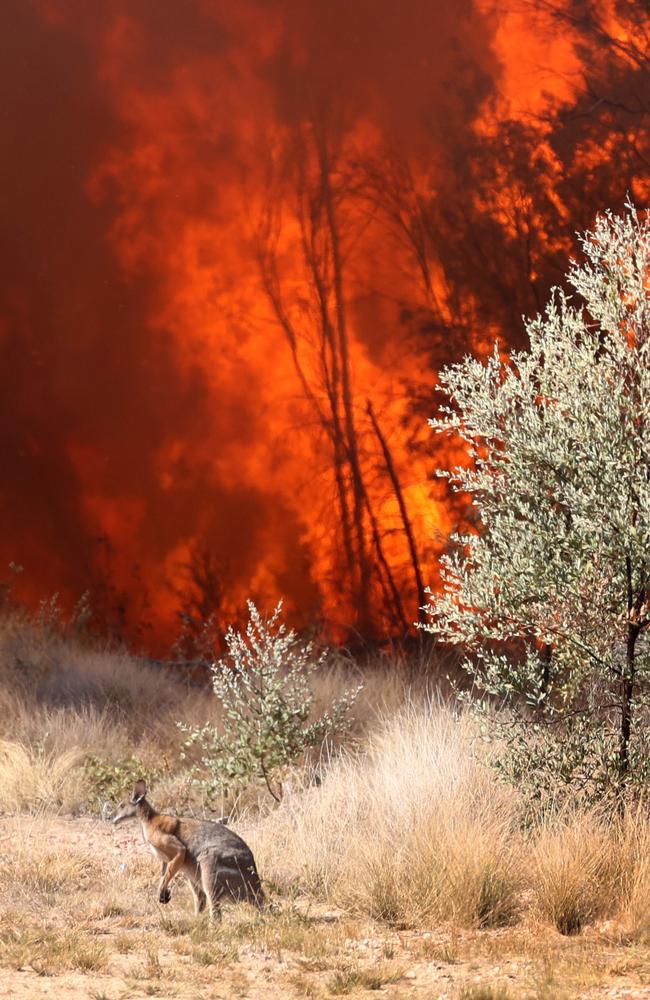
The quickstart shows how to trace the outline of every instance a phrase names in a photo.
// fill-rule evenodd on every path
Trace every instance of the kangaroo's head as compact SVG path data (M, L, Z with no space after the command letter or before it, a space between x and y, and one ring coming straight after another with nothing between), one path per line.
M124 821L138 816L139 808L145 799L147 788L144 780L138 780L135 784L130 798L119 803L115 814L112 821L114 825L119 824Z

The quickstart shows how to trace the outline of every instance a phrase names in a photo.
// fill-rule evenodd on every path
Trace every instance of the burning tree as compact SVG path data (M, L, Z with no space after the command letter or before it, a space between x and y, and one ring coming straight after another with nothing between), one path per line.
M347 583L352 606L357 609L357 626L361 634L369 637L375 630L377 615L373 605L373 584L378 583L382 594L383 618L393 629L405 633L410 626L398 578L391 563L375 505L377 491L370 488L371 477L385 479L396 501L419 606L424 604L424 592L415 537L396 465L372 402L356 398L353 376L352 346L345 284L345 267L353 226L359 220L351 206L355 199L356 174L331 134L324 117L310 121L289 146L288 159L271 173L265 207L256 236L257 258L263 285L275 319L285 333L302 393L330 449L343 561L339 574ZM283 235L288 231L297 235L298 253L290 273L283 272Z
M620 802L631 785L650 776L648 748L650 584L650 224L629 205L625 217L602 216L582 240L585 262L572 265L568 280L586 305L583 309L557 290L544 313L526 325L531 347L503 361L497 348L486 363L470 358L443 371L441 381L451 403L432 424L437 432L458 434L466 442L472 464L444 472L455 490L469 495L479 516L479 532L455 536L455 550L443 560L444 593L431 600L429 628L447 641L463 644L467 652L466 667L486 696L504 701L513 713L503 725L506 744L497 761L509 777L531 783L537 794L560 780L589 794L615 794Z

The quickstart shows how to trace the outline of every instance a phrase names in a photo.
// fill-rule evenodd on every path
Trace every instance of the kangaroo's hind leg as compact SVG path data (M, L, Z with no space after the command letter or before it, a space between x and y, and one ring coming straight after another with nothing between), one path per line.
M200 875L203 892L208 905L211 921L220 921L222 916L221 911L221 900L224 895L224 889L219 877L219 864L217 856L205 854L200 862Z
M207 899L206 894L202 887L200 867L197 862L192 864L187 864L184 871L190 886L193 898L195 915L198 915L205 910Z
M269 903L263 889L259 875L254 868L249 874L246 881L247 885L247 901L258 908L262 912L266 912L270 910Z
M252 862L243 864L235 857L225 858L217 854L207 853L200 861L202 884L207 897L213 919L220 919L220 905L222 900L226 899L238 902L248 902L262 910L268 908L257 870Z
M206 894L200 885L196 887L194 883L190 882L191 889L193 894L195 915L199 915L205 910L207 902Z

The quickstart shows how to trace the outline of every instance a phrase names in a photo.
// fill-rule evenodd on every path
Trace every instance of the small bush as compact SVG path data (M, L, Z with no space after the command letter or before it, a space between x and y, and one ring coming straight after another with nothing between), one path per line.
M253 603L248 601L250 620L244 635L230 627L225 637L228 654L226 658L212 665L212 684L215 695L222 703L224 711L222 728L210 723L198 728L180 723L180 727L189 734L185 747L186 754L196 744L203 754L197 772L209 794L216 797L226 789L248 784L255 779L263 780L271 796L278 801L281 797L277 779L279 771L299 758L308 748L324 744L325 740L349 726L348 714L358 691L346 692L334 701L317 718L312 719L313 696L306 678L322 664L324 656L316 657L312 643L301 640L295 631L286 629L280 622L282 603L278 604L270 619L263 618Z
M131 755L114 762L102 760L90 754L84 762L84 772L88 788L85 801L95 810L99 810L106 801L117 801L134 782L146 774L149 781L154 783L164 775L167 769L163 767L156 768L146 764L139 756Z

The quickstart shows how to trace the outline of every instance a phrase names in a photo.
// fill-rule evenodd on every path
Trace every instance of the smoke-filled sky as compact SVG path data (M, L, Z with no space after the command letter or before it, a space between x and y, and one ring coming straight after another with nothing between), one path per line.
M519 314L536 309L560 271L574 230L638 182L633 154L645 117L633 125L602 116L584 122L576 113L590 87L639 88L638 72L599 41L573 34L564 24L476 0L309 0L6 0L0 5L2 162L0 252L0 561L24 566L16 593L33 603L57 590L66 606L90 588L98 614L133 637L140 622L151 623L150 648L162 648L175 632L177 608L201 604L196 582L205 566L226 618L251 594L267 605L283 595L298 622L323 619L343 628L355 625L354 594L345 577L334 497L333 446L317 408L328 397L317 346L324 330L304 236L314 212L331 203L339 239L341 284L332 292L349 346L353 419L362 457L364 531L377 558L377 580L388 594L391 577L404 596L409 621L417 615L406 535L386 461L365 409L370 399L403 491L426 584L435 581L435 550L454 515L431 477L437 458L425 424L434 404L435 367L472 346L517 339ZM281 301L298 336L297 356L308 385L301 383L287 331L262 279L260 244L271 249ZM588 160L609 125L619 139L617 163ZM330 201L323 195L324 154L332 184ZM580 158L589 165L587 180L575 171Z

